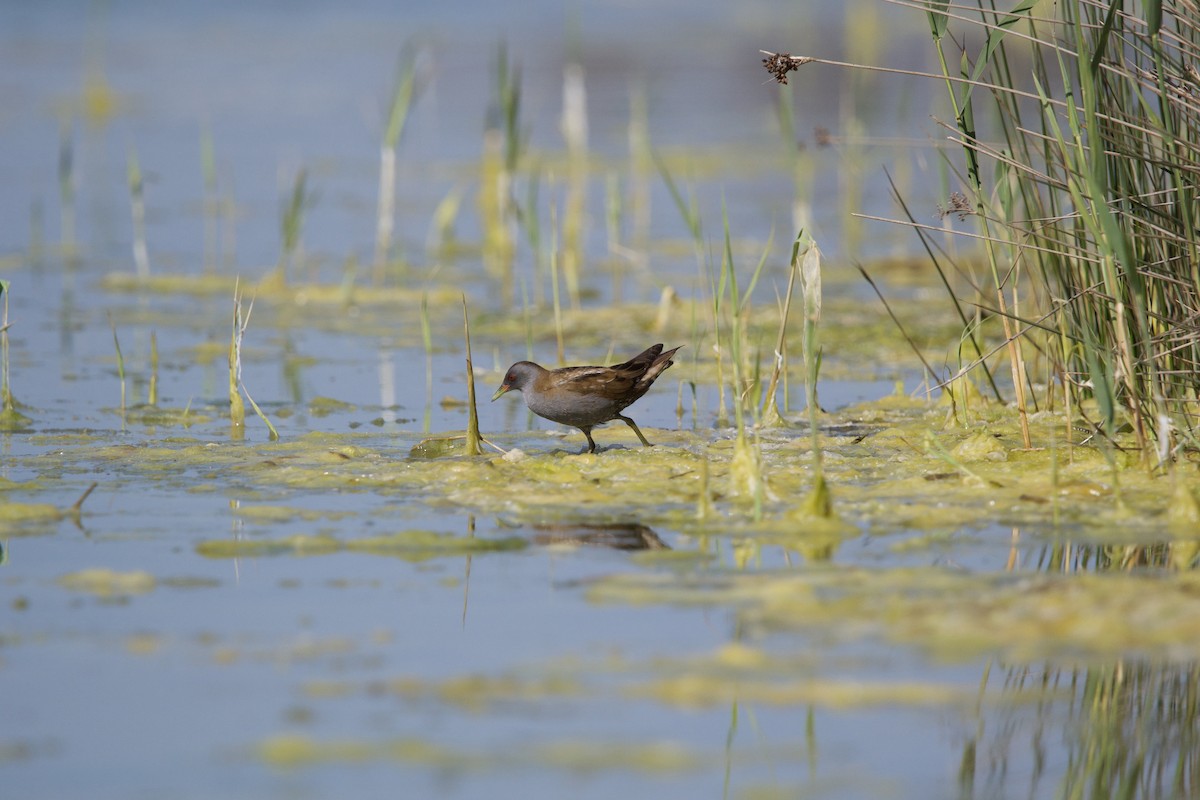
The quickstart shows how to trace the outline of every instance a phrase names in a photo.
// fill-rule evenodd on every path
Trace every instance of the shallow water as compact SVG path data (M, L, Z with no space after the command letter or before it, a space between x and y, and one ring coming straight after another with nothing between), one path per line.
M939 194L934 155L907 140L937 138L926 87L850 83L838 72L795 74L798 134L813 149L813 228L827 255L821 403L825 465L841 525L797 513L814 482L797 335L789 336L788 426L758 431L765 487L758 499L738 481L736 433L719 402L705 312L711 293L665 183L651 172L645 268L610 257L603 216L606 173L633 191L627 141L631 98L645 87L649 136L703 212L709 262L720 260L722 204L746 275L775 233L750 332L768 370L796 193L774 121L777 92L758 65L759 46L835 56L862 46L877 62L924 62L924 20L873 4L612 4L494 6L474 3L432 10L363 2L347 8L115 3L80 11L43 4L0 8L0 219L0 277L9 282L11 384L25 420L0 433L0 780L13 797L542 797L899 797L1189 796L1197 770L1197 523L1171 479L1113 467L1123 456L1068 440L1059 409L1035 416L1036 450L1023 450L1011 411L976 400L960 419L919 393L919 368L848 262L911 251L915 242L884 226L855 236L845 207L892 214L886 181L861 165L888 162L916 207L932 210ZM495 46L501 38L522 65L531 153L549 165L540 175L544 231L567 190L558 128L564 55L578 51L587 71L591 152L583 312L567 312L566 361L612 364L656 340L685 344L684 356L630 412L657 447L645 451L621 424L596 431L599 455L577 455L584 438L529 415L517 397L485 402L512 360L557 358L549 283L521 242L512 297L481 262L475 194ZM126 156L133 147L146 177L147 241L154 276L239 275L251 294L279 259L281 206L298 168L308 168L315 198L303 225L304 257L287 290L262 282L244 339L243 382L281 435L276 443L250 409L242 432L227 421L232 290L133 284ZM378 286L371 277L379 136L401 46L416 39L429 80L399 151L398 258L405 264ZM887 274L883 284L936 359L952 350L958 334L918 277ZM469 303L480 431L508 454L421 456L467 428L460 291ZM205 129L213 136L218 192L238 214L208 240L200 149ZM435 208L456 185L464 191L455 255L425 248ZM76 189L74 246L65 246L56 164L68 152ZM864 139L819 150L814 127L847 135L845 97L857 98ZM661 328L656 321L665 285L679 294ZM420 297L427 297L432 350L421 343ZM890 31L870 53L869 22ZM115 334L126 374L123 412ZM846 12L857 35L841 45Z

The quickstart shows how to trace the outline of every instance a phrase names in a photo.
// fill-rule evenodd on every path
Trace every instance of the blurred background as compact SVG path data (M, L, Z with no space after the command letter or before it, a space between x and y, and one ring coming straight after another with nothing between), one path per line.
M676 179L717 184L725 191L735 236L764 239L774 224L785 246L792 236L789 208L798 194L813 205L812 230L832 256L845 249L846 210L880 212L890 207L881 167L887 163L907 191L913 189L912 170L928 166L911 151L942 137L929 118L932 83L812 65L792 74L791 136L780 127L780 89L761 67L759 48L903 67L929 63L931 51L922 15L875 0L848 2L531 2L509 7L486 2L218 3L179 2L5 3L0 9L0 213L0 251L11 253L62 239L64 219L89 262L113 269L131 266L127 162L134 153L144 176L147 245L154 264L164 270L197 271L205 260L202 218L206 197L236 203L234 229L223 232L223 257L248 276L279 257L281 208L298 170L306 169L313 200L305 221L304 244L312 259L341 260L353 254L368 262L374 241L380 144L403 60L414 58L420 84L398 151L397 237L402 252L414 258L424 248L437 205L453 187L474 180L489 114L495 117L496 60L501 45L520 74L522 128L530 156L563 151L564 70L581 66L586 98L586 144L593 156L618 162L631 156L631 119L637 118L651 149L691 156ZM683 226L659 180L654 180L653 233L682 235ZM786 137L813 151L814 168L799 188L786 167ZM884 246L850 242L854 255L878 255L908 240L883 228ZM472 202L467 201L457 225L463 239L479 235ZM715 232L721 191L699 192ZM592 216L603 218L603 178L595 181ZM943 188L936 184L910 198L919 208Z

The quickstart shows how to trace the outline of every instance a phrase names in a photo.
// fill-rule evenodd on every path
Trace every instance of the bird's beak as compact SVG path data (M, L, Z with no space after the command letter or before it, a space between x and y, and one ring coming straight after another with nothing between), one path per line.
M492 396L491 401L493 402L506 392L510 390L510 385L506 384L502 384L496 391Z

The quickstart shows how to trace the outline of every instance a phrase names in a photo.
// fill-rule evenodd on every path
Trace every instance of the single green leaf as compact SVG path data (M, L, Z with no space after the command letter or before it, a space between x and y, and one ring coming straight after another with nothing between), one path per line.
M1109 37L1114 27L1118 8L1123 5L1123 0L1112 0L1107 13L1104 24L1096 40L1093 55L1091 61L1091 70L1094 75L1098 70L1106 48Z
M976 61L969 79L973 82L979 80L995 52L1010 29L1019 22L1029 18L1031 10L1037 5L1038 0L1020 0L1008 14L991 28L982 53ZM964 101L971 87L969 84L963 87L963 97Z
M1162 24L1162 5L1161 0L1145 0L1144 4L1145 8L1148 31L1151 36L1157 36Z
M928 4L929 9L927 13L930 25L931 33L935 42L944 37L948 28L948 16L946 12L949 5L949 0L929 0Z

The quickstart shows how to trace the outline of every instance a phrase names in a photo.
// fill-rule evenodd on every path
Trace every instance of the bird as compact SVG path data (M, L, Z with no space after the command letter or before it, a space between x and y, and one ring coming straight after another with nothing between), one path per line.
M493 402L508 391L519 389L529 410L548 420L581 429L589 444L584 452L594 453L597 448L590 432L594 427L615 420L621 420L631 427L645 448L652 446L633 419L620 413L645 394L660 374L673 364L672 357L682 346L663 352L663 344L657 343L628 361L610 367L592 366L572 366L551 370L529 361L519 361L509 367L501 384L492 397Z

